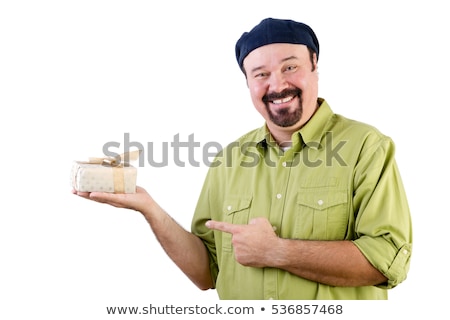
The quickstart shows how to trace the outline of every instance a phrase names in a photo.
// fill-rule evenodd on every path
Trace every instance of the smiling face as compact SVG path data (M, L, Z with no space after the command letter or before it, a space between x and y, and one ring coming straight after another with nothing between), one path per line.
M251 96L254 105L257 110L264 118L270 131L277 141L290 139L291 134L301 128L312 116L317 108L318 84L317 66L315 61L313 66L308 49L305 45L278 43L261 46L253 51L244 59L244 67Z

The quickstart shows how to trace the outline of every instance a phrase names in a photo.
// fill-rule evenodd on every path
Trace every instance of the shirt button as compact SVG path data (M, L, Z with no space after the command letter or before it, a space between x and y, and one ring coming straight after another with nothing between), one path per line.
M227 209L229 212L232 208L232 206L230 204L228 207L227 205Z
M281 194L277 194L276 197L277 199L281 199L282 195Z
M322 206L324 202L321 198L320 200L317 201L317 204L320 206Z
M287 164L284 160L284 162L282 162L282 166L285 167L287 166Z

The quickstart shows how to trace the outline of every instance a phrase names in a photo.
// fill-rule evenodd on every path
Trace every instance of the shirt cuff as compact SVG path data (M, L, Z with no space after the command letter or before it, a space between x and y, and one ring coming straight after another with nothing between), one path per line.
M411 253L411 244L408 243L404 244L398 248L393 246L390 242L382 237L373 238L367 237L363 237L353 241L356 246L360 249L363 254L373 266L381 272L384 276L388 278L387 282L377 285L379 288L389 289L393 288L405 280L409 270Z

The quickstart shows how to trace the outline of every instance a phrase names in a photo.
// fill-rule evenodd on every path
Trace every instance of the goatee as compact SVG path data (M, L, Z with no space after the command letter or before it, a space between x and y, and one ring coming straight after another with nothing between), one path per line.
M270 93L264 96L262 100L265 104L266 110L268 114L271 121L278 126L283 127L289 127L297 123L301 118L303 113L302 98L302 90L298 88L292 89L286 89L281 92L277 93ZM270 103L276 100L281 100L289 97L297 97L298 104L293 110L289 110L292 108L282 108L274 110L270 110Z

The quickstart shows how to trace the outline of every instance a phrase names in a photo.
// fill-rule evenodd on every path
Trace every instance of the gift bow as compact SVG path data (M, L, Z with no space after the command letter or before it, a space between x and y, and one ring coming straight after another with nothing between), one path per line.
M142 150L136 150L129 152L123 153L115 157L90 157L86 163L95 164L100 164L106 166L117 167L121 167L128 166L130 161L134 161L138 159Z

